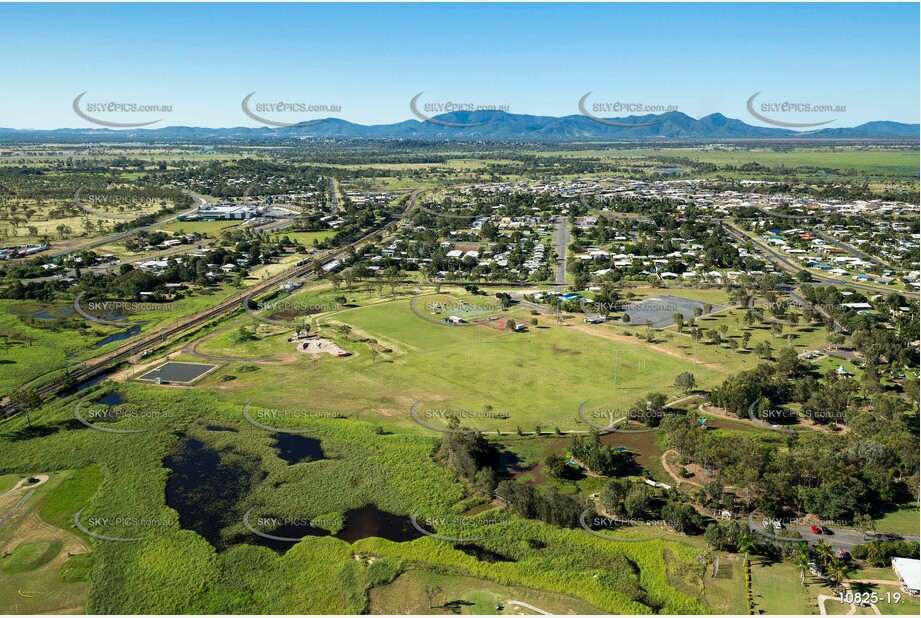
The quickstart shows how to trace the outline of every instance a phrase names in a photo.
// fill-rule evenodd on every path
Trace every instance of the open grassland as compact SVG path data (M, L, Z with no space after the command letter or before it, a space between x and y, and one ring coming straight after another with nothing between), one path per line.
M875 593L879 599L877 605L882 615L918 615L921 608L918 596L910 596L901 589L901 584L891 567L876 568L866 567L851 573L849 577L853 581L850 586L853 591L863 593ZM863 580L891 581L892 585L876 583L858 583ZM896 592L901 595L897 603L895 596Z
M291 241L300 244L306 248L310 248L314 246L314 241L319 242L331 237L336 233L332 230L306 232L293 232L285 230L275 233L271 237L272 241L278 241L283 238L287 238Z
M881 532L886 532L905 535L917 536L921 526L921 522L917 505L906 505L905 507L887 514L875 521L876 529Z
M206 384L219 384L222 395L240 403L257 398L266 405L291 408L308 401L319 411L342 413L393 427L423 429L410 420L410 407L419 402L420 410L462 409L476 412L479 417L465 419L467 425L489 431L515 432L518 427L531 432L537 424L548 430L588 430L578 413L580 405L587 400L626 408L653 390L676 396L673 380L683 369L694 372L700 386L718 384L721 372L674 355L662 354L642 342L625 337L614 341L543 319L541 325L521 334L478 325L454 326L428 321L412 312L408 298L338 311L321 320L321 336L330 338L353 355L344 359L324 356L315 361L305 354L294 362L262 365L259 372L240 375L231 382L218 382L212 377ZM285 334L275 335L273 345L249 349L249 353L291 355L295 348ZM232 332L202 344L200 351L233 355ZM329 326L334 323L349 326L347 334ZM269 383L287 384L285 389L267 389ZM481 416L484 406L490 406L495 413ZM312 296L302 296L304 302L323 299ZM425 312L427 299L416 304ZM617 370L617 390L613 386L615 365ZM495 302L483 297L482 303Z
M157 226L156 230L175 234L184 233L208 234L214 236L218 236L222 230L238 227L241 223L240 221L180 221L176 220Z
M752 587L756 609L770 615L813 615L819 613L817 598L819 594L834 595L833 589L821 584L820 580L807 574L806 582L809 587L804 587L800 582L800 572L793 564L769 562L752 558Z
M529 609L507 604L509 600L524 602L555 615L578 614L599 614L600 610L578 599L521 587L499 585L485 580L413 569L405 572L388 584L370 590L370 610L372 614L443 614L512 615L518 614L531 615L537 613Z
M747 328L743 321L746 309L730 308L697 318L697 324L702 329L721 331L721 341L718 345L705 336L695 345L691 330L687 325L680 334L674 324L659 332L654 332L651 347L664 353L678 355L687 359L693 365L695 361L700 365L717 368L734 373L752 368L763 361L751 350L761 342L769 344L775 353L785 347L792 346L799 352L824 348L827 344L827 332L824 327L802 324L795 326L784 325L780 333L773 332L769 323L756 323ZM616 314L603 325L588 325L593 329L621 338L628 336L642 340L646 335L646 327L638 323L624 324L620 319L620 314ZM694 291L681 289L669 293L690 298L709 302L704 294L690 294ZM743 346L743 337L746 332L751 336L746 350ZM728 340L733 340L739 345L734 350L729 347ZM835 362L834 369L841 363L837 358L827 362Z
M794 564L763 561L756 557L752 563L752 581L757 611L772 615L785 614L812 615L819 614L818 603L819 594L833 597L825 601L826 612L830 615L875 615L874 609L867 607L856 607L838 602L838 593L821 580L807 573L804 586L801 582L799 569ZM878 594L879 601L876 605L882 615L917 615L919 610L918 597L912 597L901 591L891 568L860 568L850 572L846 581L853 591ZM861 580L893 580L893 585L859 583ZM901 593L901 601L895 604L894 598L887 599L887 593Z
M577 158L586 157L598 157L604 160L619 160L655 163L656 159L663 157L684 158L719 165L731 165L738 166L753 163L768 167L782 165L788 167L813 167L857 171L867 173L897 176L918 177L919 151L867 149L797 148L786 151L764 149L736 150L725 150L693 148L641 148L626 150L580 150L555 152L555 155Z

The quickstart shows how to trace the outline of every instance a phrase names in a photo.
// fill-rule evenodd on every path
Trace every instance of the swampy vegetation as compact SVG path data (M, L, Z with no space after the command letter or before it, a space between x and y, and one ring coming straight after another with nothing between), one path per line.
M0 473L86 468L96 470L93 484L63 485L55 510L55 524L81 537L93 549L87 612L354 613L368 611L370 589L388 584L408 569L436 570L503 584L578 596L587 603L611 613L662 611L703 612L704 567L697 563L695 548L656 541L636 544L605 542L586 533L518 517L506 509L471 499L472 492L439 457L439 438L382 432L373 424L346 418L310 418L311 434L298 436L263 430L246 421L240 407L222 402L209 392L128 384L80 392L45 406L28 427L25 419L14 418L2 425ZM142 433L113 434L87 427L74 419L74 405L82 399L103 405L128 406L139 413L105 426L148 430ZM87 529L96 534L118 537L145 537L141 542L110 542L91 537L74 528L72 518L78 510L83 524L114 516L152 522L145 528L101 524ZM410 516L418 511L420 518L464 515L483 524L446 523L427 528L439 534L476 540L452 542L421 534L411 523ZM300 542L274 541L253 533L243 522L248 511L252 527L273 536L303 538ZM672 582L678 569L682 585Z

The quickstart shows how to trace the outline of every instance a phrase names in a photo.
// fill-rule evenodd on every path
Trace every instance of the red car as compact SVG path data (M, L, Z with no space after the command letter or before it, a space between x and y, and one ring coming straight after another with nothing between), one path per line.
M819 527L818 527L814 525L812 526L811 527L811 532L814 534L818 535L822 533Z

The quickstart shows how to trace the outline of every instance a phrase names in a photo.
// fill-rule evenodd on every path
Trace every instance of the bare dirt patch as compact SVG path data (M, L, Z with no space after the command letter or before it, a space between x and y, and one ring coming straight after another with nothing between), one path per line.
M322 338L313 338L315 339L302 340L298 342L297 349L302 352L310 354L317 360L320 354L328 354L332 356L339 357L349 356L352 354L345 350L335 343L330 340Z

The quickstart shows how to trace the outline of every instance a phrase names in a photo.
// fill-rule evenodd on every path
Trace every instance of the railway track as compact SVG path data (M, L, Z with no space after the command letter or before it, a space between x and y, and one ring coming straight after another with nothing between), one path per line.
M66 376L36 388L35 392L43 398L54 395L95 377L145 351L157 349L169 344L177 337L198 328L217 318L240 309L245 299L265 293L288 279L309 275L317 262L326 262L347 256L351 250L361 248L377 235L391 231L415 208L418 196L423 190L417 189L411 194L406 207L399 216L355 241L313 257L311 263L287 269L252 287L231 296L210 308L166 326L140 338L135 339L116 350L88 360L83 367L72 371ZM8 415L13 411L10 402L3 404L3 411Z

